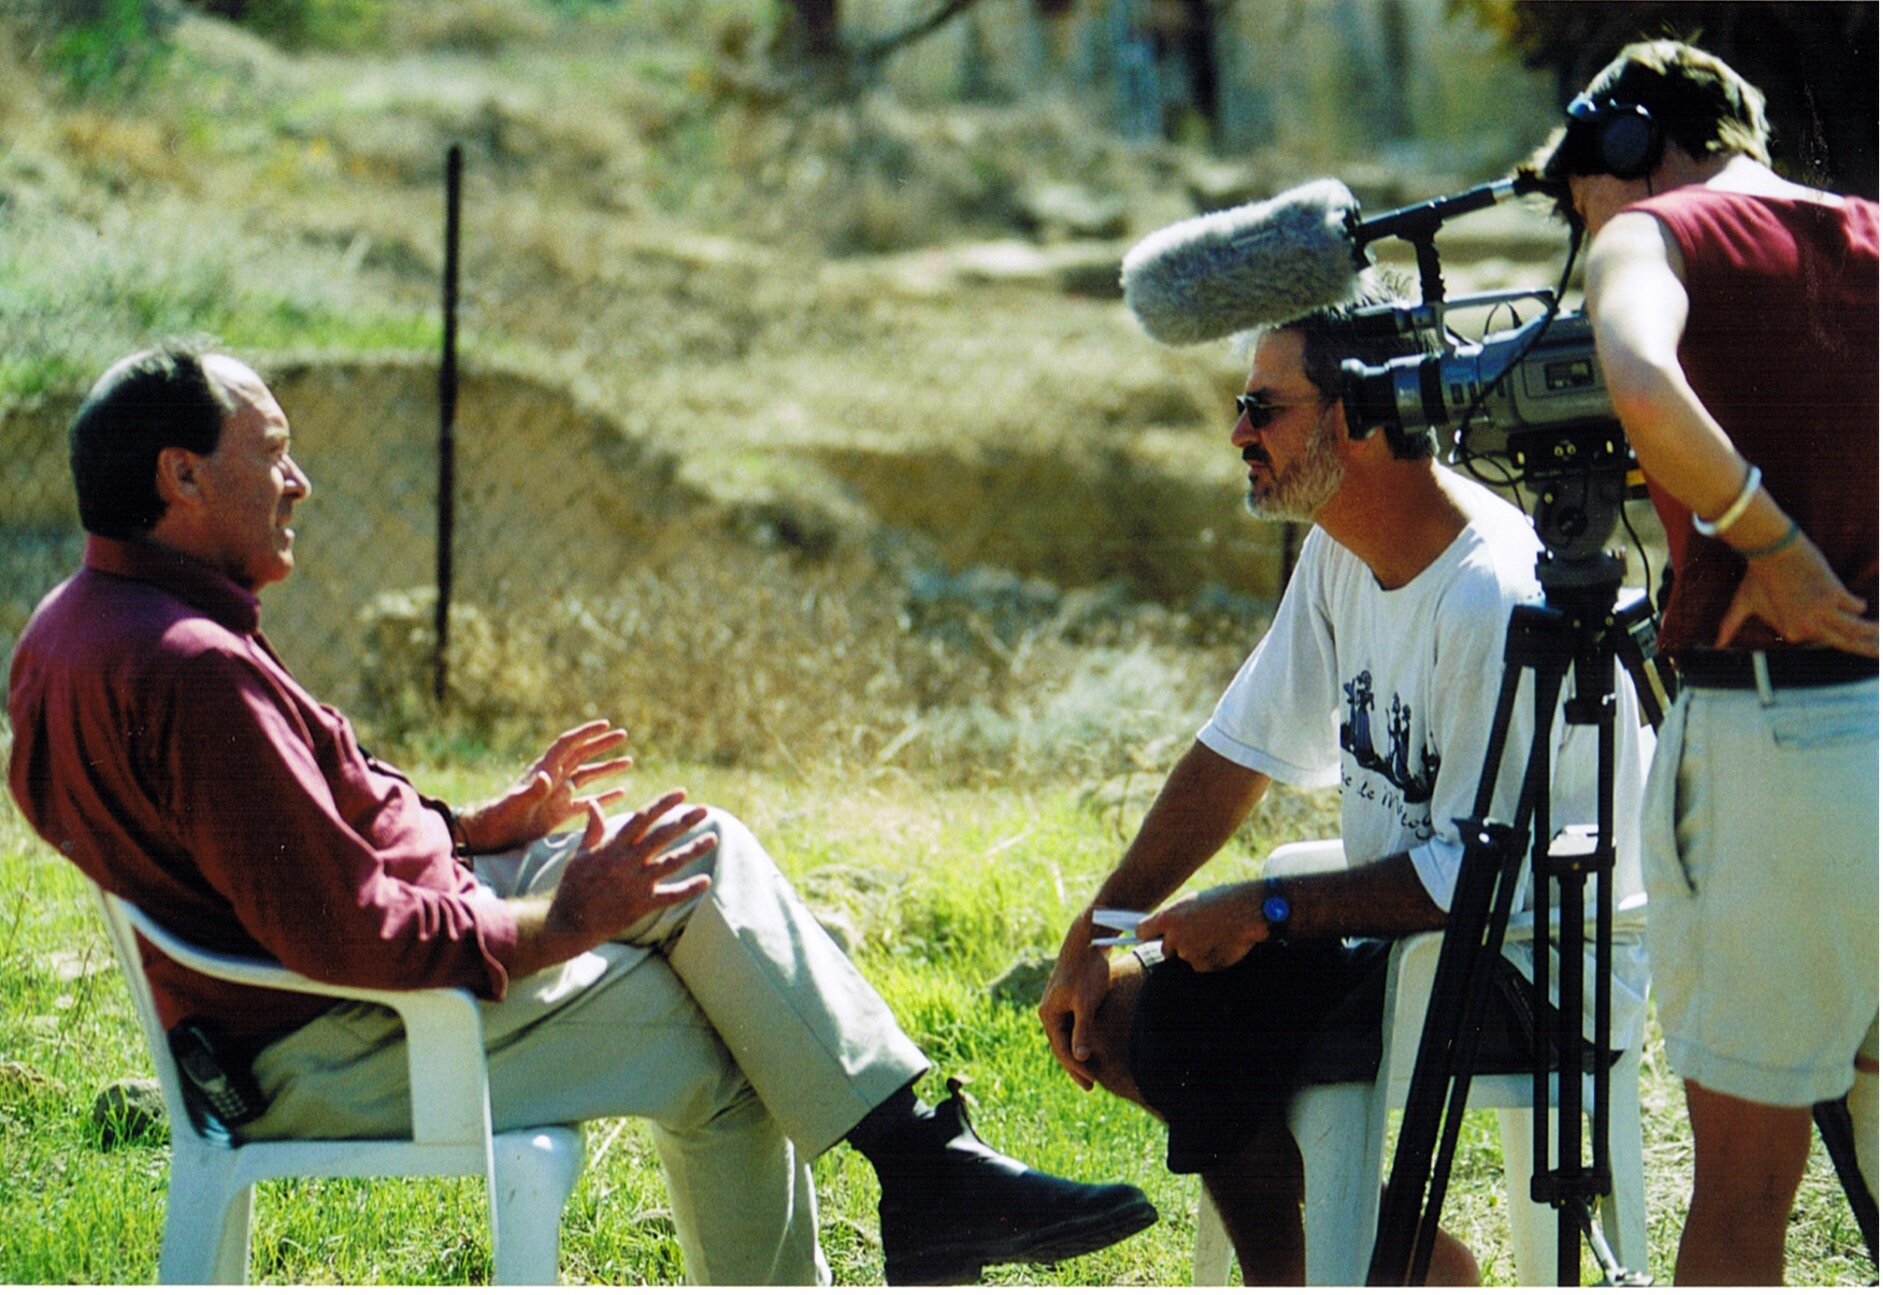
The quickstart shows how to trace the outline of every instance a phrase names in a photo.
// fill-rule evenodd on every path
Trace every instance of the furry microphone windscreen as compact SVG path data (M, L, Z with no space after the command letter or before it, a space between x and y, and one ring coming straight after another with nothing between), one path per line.
M1151 338L1168 345L1184 345L1228 336L1258 326L1285 323L1312 310L1352 299L1360 269L1345 222L1359 206L1347 186L1332 178L1306 182L1269 199L1181 221L1142 239L1125 256L1120 276L1127 304Z

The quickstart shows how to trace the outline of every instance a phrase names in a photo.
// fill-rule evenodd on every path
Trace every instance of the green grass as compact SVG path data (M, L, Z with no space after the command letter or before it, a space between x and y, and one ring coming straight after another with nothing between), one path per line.
M869 777L793 776L662 765L634 774L637 796L674 784L740 812L819 907L843 909L862 940L856 958L936 1065L924 1095L939 1096L943 1075L969 1075L980 1127L991 1142L1051 1170L1142 1184L1163 1215L1154 1228L1103 1253L1048 1269L998 1267L986 1279L995 1284L1180 1284L1188 1280L1197 1184L1163 1171L1161 1135L1150 1117L1110 1097L1082 1094L1052 1063L1029 1007L992 1002L984 987L1020 954L1053 949L1064 921L1116 857L1121 817L1069 789L974 791L930 788L895 770ZM141 1283L153 1280L164 1207L167 1153L160 1141L102 1150L88 1120L94 1095L112 1079L149 1073L123 988L76 872L29 833L9 803L0 815L0 957L0 1283ZM267 1183L258 1193L251 1278L268 1283L480 1284L490 1276L488 1237L475 1181ZM606 1120L588 1127L590 1162L564 1216L562 1278L569 1283L670 1284L684 1277L656 1161L640 1124ZM1445 1219L1478 1253L1490 1282L1511 1282L1495 1121L1487 1111L1470 1116L1458 1155ZM1668 1279L1689 1161L1676 1083L1662 1062L1656 1041L1643 1079L1654 1277ZM840 1147L817 1164L822 1239L840 1284L881 1283L873 1177L857 1155ZM1791 1279L1809 1284L1861 1284L1876 1276L1821 1153L1815 1154L1791 1233ZM421 773L422 784L457 799L485 793L508 779L508 763L463 752ZM1263 819L1238 847L1259 852L1285 817Z

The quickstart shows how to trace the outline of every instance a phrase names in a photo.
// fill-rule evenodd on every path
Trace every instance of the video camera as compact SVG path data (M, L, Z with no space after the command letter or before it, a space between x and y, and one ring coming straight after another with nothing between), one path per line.
M1350 431L1356 436L1382 425L1396 438L1428 427L1439 431L1451 462L1500 485L1529 484L1538 490L1535 525L1545 545L1559 558L1572 560L1598 555L1619 516L1634 458L1607 396L1588 316L1558 309L1569 271L1555 290L1531 288L1468 295L1446 300L1433 236L1446 219L1504 196L1495 185L1482 187L1350 224L1356 248L1389 234L1411 241L1419 257L1423 302L1416 307L1382 306L1357 312L1353 324L1364 336L1398 335L1412 351L1376 366L1350 359L1340 366L1340 387ZM1470 336L1453 321L1468 315L1482 316L1479 335ZM1570 245L1570 265L1579 244L1579 230ZM1541 309L1521 319L1525 303ZM1516 322L1493 329L1499 315ZM1495 463L1495 477L1485 475L1486 460Z

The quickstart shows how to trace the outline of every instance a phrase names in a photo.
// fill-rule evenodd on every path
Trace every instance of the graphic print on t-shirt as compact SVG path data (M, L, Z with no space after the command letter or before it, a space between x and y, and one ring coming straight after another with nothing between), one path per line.
M1390 707L1387 730L1390 743L1389 753L1383 758L1374 747L1372 721L1374 698L1371 670L1364 670L1341 686L1348 703L1348 719L1340 725L1339 744L1364 769L1383 775L1400 793L1407 805L1427 804L1431 801L1440 763L1439 755L1422 739L1418 770L1412 769L1409 758L1412 730L1412 711L1395 690Z

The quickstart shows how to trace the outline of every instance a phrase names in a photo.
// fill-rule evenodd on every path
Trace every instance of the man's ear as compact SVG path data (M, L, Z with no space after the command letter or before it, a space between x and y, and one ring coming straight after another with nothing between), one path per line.
M198 477L199 456L181 447L172 446L161 449L156 462L155 484L158 495L168 505L200 499L200 485Z

